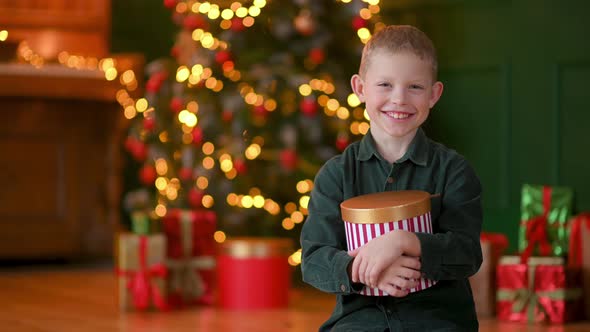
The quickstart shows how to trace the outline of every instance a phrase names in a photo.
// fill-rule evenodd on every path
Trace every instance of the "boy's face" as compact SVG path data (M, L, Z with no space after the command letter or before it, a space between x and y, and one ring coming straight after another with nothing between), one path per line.
M378 138L391 137L401 139L411 139L417 130L428 117L430 109L434 106L442 94L443 86L441 82L433 82L432 69L430 62L421 59L410 52L394 53L382 50L376 50L372 55L364 76L354 75L351 81L353 90L365 106L371 120L371 132Z

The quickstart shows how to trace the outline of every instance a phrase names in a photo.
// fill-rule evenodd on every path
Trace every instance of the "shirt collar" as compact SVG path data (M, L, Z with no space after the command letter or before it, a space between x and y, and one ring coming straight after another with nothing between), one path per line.
M429 147L428 140L422 128L418 128L415 136L410 144L408 150L402 158L397 163L401 163L409 159L409 160L418 165L423 166L427 166ZM361 161L365 161L369 159L373 156L382 159L377 150L375 142L370 130L363 138L360 143L359 153L357 159Z

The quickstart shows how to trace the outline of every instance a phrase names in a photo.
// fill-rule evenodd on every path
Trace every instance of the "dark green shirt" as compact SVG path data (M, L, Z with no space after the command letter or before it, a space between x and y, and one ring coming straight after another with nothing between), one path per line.
M309 214L301 232L303 280L322 291L337 294L337 303L332 315L319 331L380 331L388 329L392 331L477 331L478 325L471 290L467 278L475 273L481 265L482 257L479 237L482 223L481 186L477 175L464 158L456 152L428 138L419 128L404 157L392 164L385 160L378 152L372 134L368 134L360 141L352 144L341 154L328 161L317 174L308 208ZM399 190L421 190L440 195L431 199L431 210L434 234L417 233L421 246L421 271L426 278L439 281L435 286L400 298L363 296L358 294L363 285L352 283L347 272L347 267L352 259L347 253L345 230L340 211L340 203L348 198L370 193Z

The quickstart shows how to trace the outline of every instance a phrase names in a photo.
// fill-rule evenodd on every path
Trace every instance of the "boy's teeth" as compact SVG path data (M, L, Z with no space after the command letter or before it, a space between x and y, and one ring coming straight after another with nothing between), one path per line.
M409 117L409 114L405 113L389 112L388 114L389 116L394 118L395 119L404 119Z

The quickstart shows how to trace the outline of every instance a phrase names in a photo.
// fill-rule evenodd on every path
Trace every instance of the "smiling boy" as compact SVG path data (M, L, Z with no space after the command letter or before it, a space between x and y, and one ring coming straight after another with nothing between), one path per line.
M301 233L303 280L319 289L337 295L337 302L331 318L320 327L321 331L478 331L478 324L468 278L478 270L482 260L479 238L482 223L481 186L477 175L464 158L455 151L429 139L421 128L443 91L443 84L437 80L437 61L435 49L431 41L423 32L412 26L388 26L376 33L364 48L359 73L351 78L352 89L365 106L371 122L370 132L360 141L353 143L341 154L328 161L317 174L308 208L309 214ZM434 234L418 233L396 230L376 238L354 251L346 252L346 238L340 211L340 203L349 198L370 193L400 190L423 190L435 195L431 202ZM433 287L414 293L408 293L420 277L439 281ZM380 288L390 295L386 297L366 296L358 294L365 285Z

